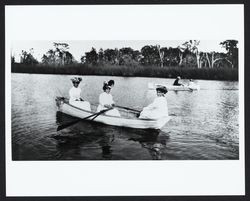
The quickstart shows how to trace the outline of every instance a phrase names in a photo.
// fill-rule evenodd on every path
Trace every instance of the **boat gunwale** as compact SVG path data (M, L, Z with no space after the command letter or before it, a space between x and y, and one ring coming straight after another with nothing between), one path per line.
M188 90L197 91L195 90L199 91L200 89L200 85L198 84L192 85L194 86L182 85L171 85L165 84L153 83L149 82L151 83L148 83L148 88L151 89L156 89L158 87L162 87L162 86L166 87L169 91L190 91Z
M114 118L121 119L126 119L131 120L142 121L142 120L144 121L153 122L153 123L158 121L159 120L161 119L153 119L139 118L141 119L137 118L138 119L126 118L122 117L114 116L103 114L99 115L101 116ZM91 111L85 110L83 109L75 106L69 103L65 103L65 101L63 104L69 105L69 106L82 111L89 113L91 116L91 114L95 114L96 113ZM166 118L168 117L169 119L169 116L164 117L162 118Z

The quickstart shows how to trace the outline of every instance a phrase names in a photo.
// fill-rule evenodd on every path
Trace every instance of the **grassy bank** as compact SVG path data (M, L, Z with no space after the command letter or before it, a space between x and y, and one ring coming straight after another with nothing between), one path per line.
M89 66L80 64L68 66L47 66L41 65L29 66L21 64L12 64L12 69L11 69L13 73L28 73L51 74L62 74L85 75L103 75L122 76L127 77L131 76L140 77L149 77L170 78L174 78L179 75L185 79L194 79L217 80L221 80L238 81L238 69L222 68L218 69L214 68L215 69L202 68L202 69L182 67L166 67L162 68L158 66L117 66L113 65L105 66Z

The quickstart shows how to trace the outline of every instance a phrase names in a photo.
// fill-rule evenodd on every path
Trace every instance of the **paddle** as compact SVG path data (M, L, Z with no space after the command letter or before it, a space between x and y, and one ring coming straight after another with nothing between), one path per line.
M123 109L130 110L135 112L139 112L140 114L141 111L131 108L121 106L115 105L114 107L120 108Z
M187 87L189 90L189 91L193 92L193 89L191 88L187 85Z
M59 131L63 129L79 122L83 120L85 120L89 118L94 117L92 120L94 119L101 114L104 113L109 110L113 109L114 108L109 108L105 110L103 110L101 111L93 114L81 119L78 119L69 123L62 125L58 126L57 131Z
M193 91L193 89L188 86L190 85L182 85L180 86L186 87L189 91Z
M115 105L114 107L120 108L133 111L139 113L143 110L139 111L141 110L138 110L131 108L120 106ZM169 116L178 116L175 114L169 114Z

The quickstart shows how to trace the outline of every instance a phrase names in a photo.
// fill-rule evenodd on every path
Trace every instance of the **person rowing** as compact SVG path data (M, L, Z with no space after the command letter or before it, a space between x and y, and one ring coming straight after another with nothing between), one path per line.
M168 115L168 108L167 101L165 97L165 95L168 91L166 87L165 86L161 86L156 88L157 97L154 99L153 103L149 104L148 106L143 108L142 112L140 113L139 118L144 119L158 119L163 117L167 117Z
M73 86L69 91L69 95L70 99L69 98L69 103L74 106L80 108L84 110L91 111L90 104L89 102L84 100L81 96L81 88L79 88L79 85L82 80L83 79L79 77L75 77L71 79Z
M111 90L111 86L106 82L104 82L103 88L103 92L100 94L99 99L99 104L97 108L97 112L104 110L108 108L113 108L105 113L106 115L115 116L119 116L120 118L120 114L118 110L114 108L113 107L115 106L115 104L113 100L113 98L110 92Z
M179 75L175 80L173 84L175 86L185 86L182 84L178 82L182 79L181 78Z

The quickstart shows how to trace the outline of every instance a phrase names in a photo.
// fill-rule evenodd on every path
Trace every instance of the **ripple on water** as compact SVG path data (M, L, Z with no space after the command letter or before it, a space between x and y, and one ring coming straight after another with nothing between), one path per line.
M55 131L59 125L76 120L66 115L58 115L55 103L55 97L62 94L68 96L68 91L71 86L69 79L73 76L55 75L42 75L12 74L12 102L11 106L12 150L14 160L145 160L208 160L239 159L239 120L238 91L233 89L238 89L238 82L223 82L198 80L202 90L198 92L178 92L168 91L167 96L169 112L172 118L163 128L161 132L144 131L135 129L128 129L109 126L105 126L87 122L80 122L59 132ZM120 105L140 109L151 102L155 96L155 91L147 89L147 82L172 83L174 79L142 78L131 78L113 77L116 83L112 91L115 101ZM111 78L107 76L84 76L83 82L85 82L83 94L84 98L94 103L98 103L98 97L102 90L103 81ZM53 81L53 87L47 86Z

